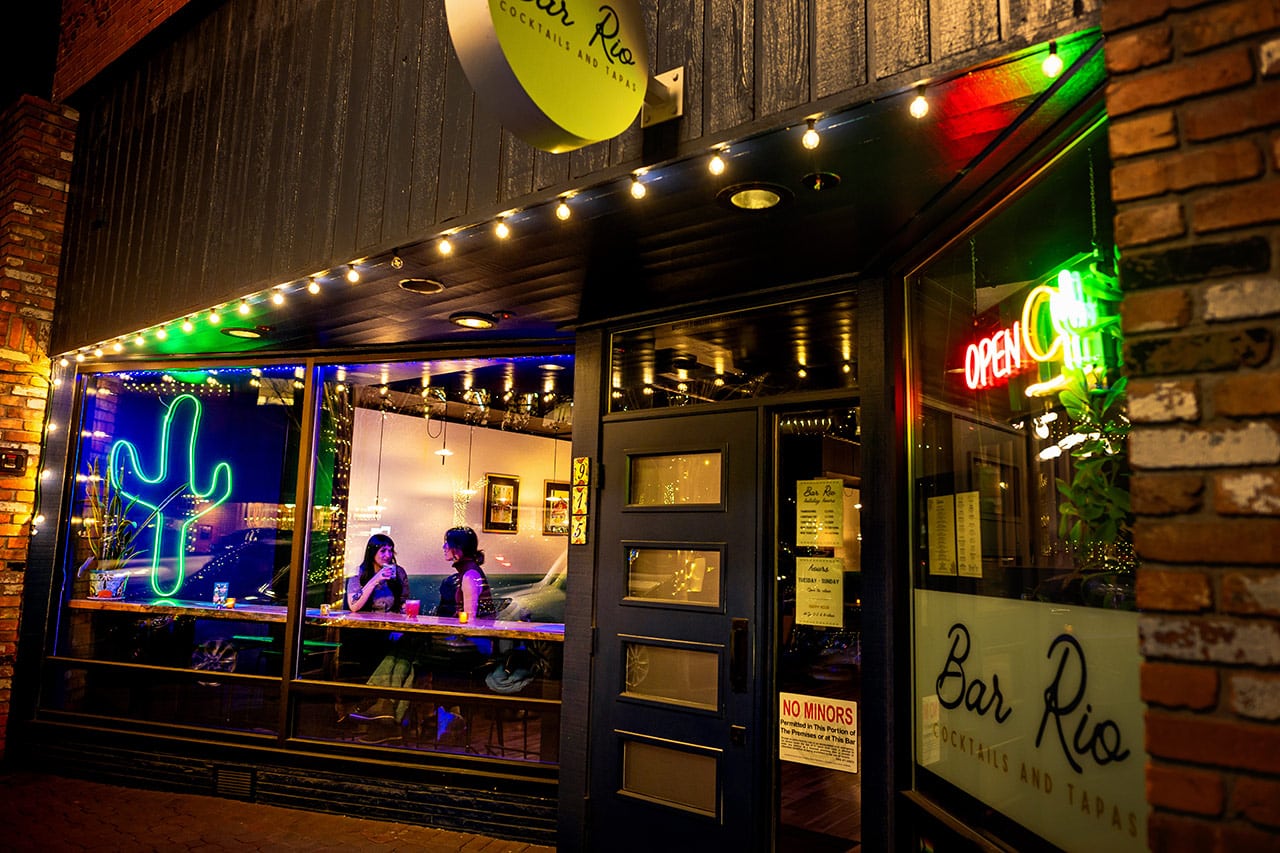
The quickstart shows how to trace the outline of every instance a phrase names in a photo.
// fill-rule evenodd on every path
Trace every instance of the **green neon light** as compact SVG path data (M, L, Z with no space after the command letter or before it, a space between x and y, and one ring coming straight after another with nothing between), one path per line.
M159 597L174 596L185 580L186 545L189 529L198 519L222 504L230 497L232 483L232 469L226 461L213 465L207 488L201 489L197 479L196 449L202 406L197 398L188 393L174 399L167 408L162 424L157 474L151 477L144 473L136 447L125 439L113 443L109 456L108 476L121 494L155 514L150 580L153 592ZM181 523L177 539L174 581L170 589L162 589L159 577L159 564L166 524L165 508L176 498L185 493L193 495L197 502L204 501L208 504L192 513ZM190 410L187 438L186 471L178 471L182 459L174 457L170 436L174 419L183 410ZM136 488L125 485L126 473L140 481Z
M1107 372L1116 365L1120 334L1118 308L1122 295L1117 278L1098 269L1096 262L1080 263L1094 256L1078 256L1031 290L1023 305L1021 334L1024 351L1034 360L1043 364L1061 360L1063 371L1082 371L1094 374L1104 383ZM1058 389L1066 379L1062 372L1026 389L1027 396L1040 396Z

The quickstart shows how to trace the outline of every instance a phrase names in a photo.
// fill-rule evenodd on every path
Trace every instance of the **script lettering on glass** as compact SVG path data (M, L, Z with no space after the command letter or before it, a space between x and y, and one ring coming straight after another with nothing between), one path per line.
M1084 699L1087 681L1087 665L1083 650L1076 637L1063 633L1051 643L1047 656L1052 659L1057 648L1063 646L1062 655L1053 679L1044 692L1044 710L1035 741L1036 748L1040 747L1046 728L1052 720L1064 757L1075 772L1084 773L1075 756L1089 755L1100 766L1127 758L1130 752L1122 747L1120 728L1114 721L1106 720L1094 724L1092 730L1088 729L1093 706L1086 703L1069 745L1064 727L1064 718L1074 713ZM1079 660L1079 679L1074 692L1068 699L1064 699L1064 677L1072 660Z

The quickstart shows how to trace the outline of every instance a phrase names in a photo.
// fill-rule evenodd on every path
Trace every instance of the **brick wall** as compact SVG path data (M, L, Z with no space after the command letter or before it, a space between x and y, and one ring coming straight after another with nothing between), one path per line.
M1103 4L1117 242L1122 252L1126 368L1131 379L1133 503L1136 516L1135 545L1143 561L1138 580L1147 728L1150 847L1161 851L1280 850L1280 357L1276 345L1280 322L1280 8L1278 0L1108 0Z
M25 95L0 114L0 448L22 448L30 453L24 475L0 475L0 758L3 752L19 624L23 573L26 559L50 372L47 349L55 298L76 123L76 113Z
M57 62L53 88L53 99L60 102L69 97L159 25L187 4L191 0L63 0Z

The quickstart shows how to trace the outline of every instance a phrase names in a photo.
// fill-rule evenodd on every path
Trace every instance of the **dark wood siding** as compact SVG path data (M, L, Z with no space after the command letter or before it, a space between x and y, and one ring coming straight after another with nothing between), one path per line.
M431 238L440 230L620 174L627 169L798 120L809 113L860 103L1032 43L1097 24L1096 0L644 0L654 73L685 67L685 114L678 124L642 132L636 125L615 139L560 156L536 151L509 133L477 102L450 43L440 0L227 0L168 42L147 43L84 94L66 251L53 344L56 352L103 339L359 258Z

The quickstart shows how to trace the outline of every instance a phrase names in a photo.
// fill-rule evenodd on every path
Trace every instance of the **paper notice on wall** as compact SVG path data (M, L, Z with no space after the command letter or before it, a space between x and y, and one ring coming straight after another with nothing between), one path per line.
M843 627L843 593L844 561L837 558L821 558L799 557L796 562L796 624L829 627Z
M796 545L801 547L834 548L841 546L843 539L843 481L836 479L797 480L796 527Z
M979 510L980 503L978 490L955 494L955 531L958 574L961 576L981 578L982 574L981 534Z
M858 773L857 702L788 693L780 693L779 758L788 761L853 773Z
M929 573L937 575L957 575L957 556L955 526L955 495L927 498L928 545L928 557Z

